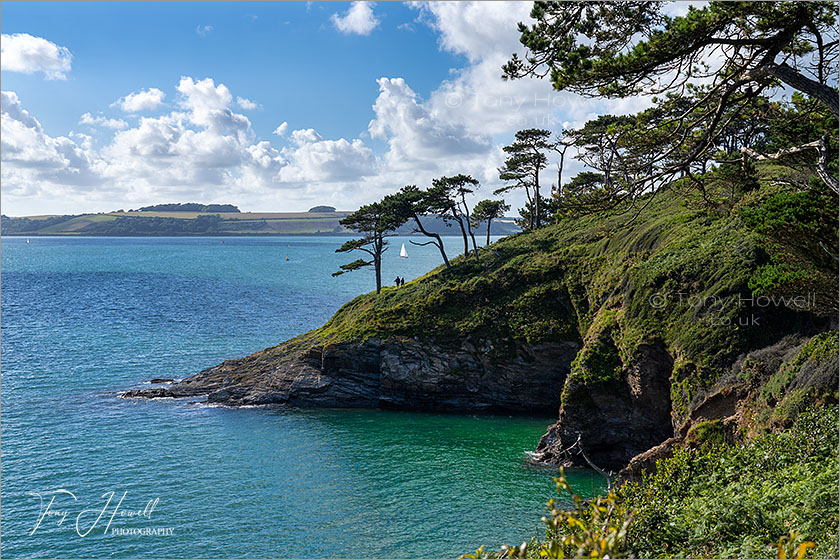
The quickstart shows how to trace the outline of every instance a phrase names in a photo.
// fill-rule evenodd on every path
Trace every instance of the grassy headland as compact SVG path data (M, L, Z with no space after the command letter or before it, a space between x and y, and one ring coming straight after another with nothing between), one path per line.
M830 196L826 195L827 206L811 205L811 201L780 206L777 201L817 196L774 184L772 178L782 170L778 165L761 166L762 187L714 208L689 188L660 193L633 220L630 215L600 214L564 219L555 225L510 236L481 251L480 262L459 258L451 269L439 268L401 288L361 296L342 307L328 323L313 333L328 343L370 338L415 337L441 342L466 337L485 338L498 343L491 352L505 352L511 339L536 342L577 340L584 346L566 389L573 391L596 385L602 390L621 375L621 364L631 362L642 346L662 342L675 360L671 395L676 416L685 416L693 399L716 383L740 353L773 343L789 333L813 334L827 327L837 307L836 260L818 245L824 239L831 243L837 232Z

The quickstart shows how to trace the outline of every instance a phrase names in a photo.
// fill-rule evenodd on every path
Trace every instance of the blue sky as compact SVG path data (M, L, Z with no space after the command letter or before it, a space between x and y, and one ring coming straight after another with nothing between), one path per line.
M484 198L500 185L496 169L505 158L501 149L517 129L536 126L557 131L606 111L630 112L646 104L642 99L604 103L553 91L545 80L501 81L499 68L519 46L516 22L528 19L530 2L353 3L329 2L3 2L2 75L2 203L4 215L97 212L164 202L222 202L255 211L300 211L321 203L349 210L408 184L428 185L432 177L463 172L480 179ZM511 195L508 201L521 206L521 195Z
M251 120L256 133L266 138L284 120L293 128L313 128L326 137L359 135L374 116L370 107L378 91L376 79L399 74L424 98L449 74L449 69L463 65L466 57L439 50L436 33L428 26L415 23L418 12L401 3L381 3L374 8L381 23L370 37L337 33L329 17L347 7L337 4L294 2L37 2L11 2L3 4L3 34L30 33L68 48L73 56L72 71L66 80L46 83L41 75L4 72L2 88L16 91L49 132L60 133L73 129L82 113L103 111L106 115L119 116L119 110L108 107L114 100L135 90L152 87L170 91L184 74L198 79L209 77L228 86L237 95L254 100L263 107ZM411 25L412 31L396 28L402 24ZM212 26L212 30L197 32L199 27Z

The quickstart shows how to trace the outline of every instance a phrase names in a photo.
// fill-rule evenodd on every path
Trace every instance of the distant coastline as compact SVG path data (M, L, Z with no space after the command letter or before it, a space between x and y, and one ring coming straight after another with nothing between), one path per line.
M156 237L247 236L352 236L356 234L340 225L339 220L350 213L346 211L314 212L213 212L177 211L117 211L104 213L69 215L50 215L19 217L1 216L0 233L4 236L51 236ZM508 235L521 231L512 218L503 218L492 222L491 236ZM456 231L439 220L429 218L427 229L443 235L454 235ZM397 235L410 235L414 232L410 224L396 231Z

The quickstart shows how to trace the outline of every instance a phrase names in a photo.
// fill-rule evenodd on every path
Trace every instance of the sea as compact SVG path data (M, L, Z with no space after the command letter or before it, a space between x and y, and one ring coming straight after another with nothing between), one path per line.
M0 374L0 555L19 558L265 558L411 558L456 557L482 546L492 550L544 534L545 501L556 495L555 470L525 465L526 453L533 449L553 418L342 409L228 408L181 400L134 401L117 398L118 391L139 387L152 378L183 378L225 360L248 355L323 324L343 304L375 287L372 270L330 276L341 264L358 257L335 253L346 237L93 238L83 237L3 237L0 247ZM436 247L415 245L407 238L392 238L382 266L386 285L399 275L409 281L442 264ZM603 488L602 479L588 470L566 472L579 493L589 496ZM446 246L451 257L462 248L461 238L447 237ZM409 258L398 257L404 243Z

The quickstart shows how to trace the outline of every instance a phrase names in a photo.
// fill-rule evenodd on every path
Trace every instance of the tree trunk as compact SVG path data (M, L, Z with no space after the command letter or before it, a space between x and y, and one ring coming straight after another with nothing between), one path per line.
M533 229L534 225L534 214L533 209L534 207L533 200L530 193L530 188L525 186L526 197L528 204L525 208L529 208L528 229Z
M434 239L435 240L434 244L438 247L447 269L451 267L450 263L446 254L442 240L439 234L428 232L423 226L417 214L414 214L414 219L417 225L419 232L426 236Z
M382 286L381 277L381 258L383 249L382 242L381 238L375 242L374 247L375 248L374 261L376 284L376 293L380 295Z
M475 236L469 223L470 222L467 222L469 234L472 240L473 250L476 261L479 262L479 255L477 250L477 246Z
M455 208L453 206L452 211L453 216L459 225L461 230L463 239L464 247L464 256L467 257L469 256L469 244L466 230L464 226L463 220L457 213Z
M490 229L492 218L488 218L487 223L486 244L486 246L489 246L490 242Z
M540 204L539 181L539 166L537 166L535 173L535 198L534 211L536 215L535 220L536 228L540 228Z
M812 150L816 151L818 155L817 172L819 176L827 185L832 190L836 193L840 193L840 186L837 179L830 172L827 165L827 158L829 137L826 135L818 140L798 146L785 148L780 150L773 154L763 154L749 147L741 147L742 158L748 156L760 161L763 160L777 160L786 156Z
M461 193L462 203L464 208L464 212L465 220L467 231L469 235L472 240L473 250L476 261L479 262L479 257L474 233L472 229L469 210L468 204L466 203L465 194L464 192Z

